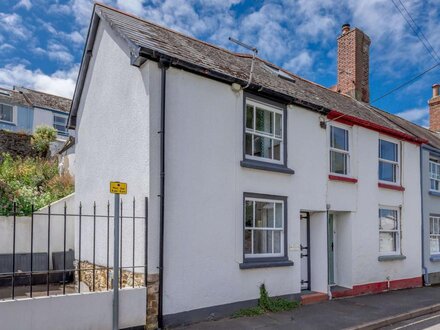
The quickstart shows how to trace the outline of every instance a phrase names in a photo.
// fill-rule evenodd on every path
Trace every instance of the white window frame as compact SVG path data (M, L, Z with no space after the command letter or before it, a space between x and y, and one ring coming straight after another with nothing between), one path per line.
M251 253L249 254L244 253L244 258L248 260L264 258L278 258L286 256L285 245L285 201L282 199L258 198L259 197L245 197L243 205L244 209L244 230L251 230ZM274 213L274 227L255 227L255 202L275 203L273 204L280 203L282 204L281 211L282 209L282 228L275 228L276 219ZM254 241L253 239L255 230L266 231L281 231L280 240L281 247L280 253L253 254L254 246ZM254 203L253 210L253 227L246 227L246 202L251 201ZM272 236L272 252L274 249L274 236ZM245 235L243 235L243 250L244 246ZM274 212L276 212L276 208L274 206Z
M429 218L430 234L429 232L430 243L432 238L436 238L438 240L440 237L440 215L430 215ZM430 245L430 255L440 255L440 246L438 251L431 251L431 242ZM432 229L436 226L433 226L432 221L435 222L437 222L437 231L436 231Z
M440 192L440 160L438 161L437 161L433 158L432 157L429 161L429 173L430 177L429 188L430 191L439 192ZM433 189L432 186L431 181L433 180L438 183L438 189ZM438 168L435 170L439 173L437 174L435 173L430 170L433 168Z
M334 175L346 177L351 177L352 173L351 168L351 152L352 148L351 141L351 135L352 137L351 131L348 127L341 125L333 123L330 125L329 134L329 173ZM332 127L334 127L345 130L347 133L348 142L347 147L348 145L348 150L346 150L335 148L331 146L331 133ZM347 172L346 174L342 174L334 172L332 172L331 155L332 151L334 152L341 153L347 155Z
M12 108L12 121L11 121L0 119L0 123L4 123L16 125L17 124L16 107L12 105L5 103L0 103L0 105L4 105L8 106Z
M244 137L246 140L246 134L252 134L252 155L247 154L245 149L244 154L245 159L247 159L276 164L284 165L284 153L285 143L284 139L285 135L284 119L284 113L283 109L275 106L260 102L250 98L246 98L244 109L244 123L245 133ZM265 132L258 131L255 129L250 129L246 127L247 115L247 106L250 105L254 107L253 120L253 127L256 128L256 106L264 110L271 112L276 113L281 115L281 138L276 137L275 132L275 119L273 122L273 134L269 134ZM267 158L263 157L253 156L254 152L254 146L253 137L254 135L263 137L268 138L272 140L280 141L280 160L274 160L274 149L272 146L272 158Z
M66 130L62 132L61 132L54 126L56 125L55 121L55 117L64 118L67 125L67 123L68 117L60 114L54 113L53 114L53 125L52 125L55 129L56 130L58 135L66 136L68 135L68 131L67 127Z
M378 141L378 179L380 183L388 184L393 185L400 185L401 173L401 167L400 163L401 157L401 146L400 141L397 141L389 139L382 137L380 137ZM381 158L380 155L380 141L383 141L391 143L397 145L397 161L393 161L386 159ZM380 177L380 163L382 162L391 164L396 165L396 181L391 181L381 180Z
M379 254L381 256L388 256L401 255L401 215L400 208L398 207L393 207L384 205L380 205L379 208L378 216L379 242L378 240ZM380 222L380 210L389 210L396 211L397 215L397 229L393 230L381 230L380 227L381 223ZM394 252L384 252L380 251L380 234L381 232L388 233L396 233L396 251Z

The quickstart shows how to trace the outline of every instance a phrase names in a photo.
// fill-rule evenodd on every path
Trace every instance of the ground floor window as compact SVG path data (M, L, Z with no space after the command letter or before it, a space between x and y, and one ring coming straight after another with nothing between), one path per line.
M381 255L391 255L400 254L400 225L399 210L395 208L381 207L379 210L379 251Z
M283 257L286 255L285 241L286 242L286 210L287 199L286 197L245 193L244 200L244 258L250 260L258 258Z
M430 216L430 250L431 254L440 254L440 216Z

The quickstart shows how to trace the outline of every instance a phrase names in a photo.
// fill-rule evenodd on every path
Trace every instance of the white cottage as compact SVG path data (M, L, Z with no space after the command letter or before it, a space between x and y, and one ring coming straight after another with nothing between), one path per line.
M158 274L160 292L149 299L157 299L160 326L222 316L255 303L259 295L258 286L264 282L271 295L302 299L305 303L335 297L421 286L421 237L420 144L427 142L398 126L383 111L368 105L368 37L359 30L345 25L338 42L339 65L352 66L356 79L338 78L338 85L332 90L308 81L261 59L255 59L251 78L252 56L233 53L97 3L93 14L69 120L70 127L77 130L76 161L76 197L78 201L96 200L99 206L109 200L108 181L117 180L129 183L129 197L149 197L149 274ZM104 256L97 255L96 263L104 262ZM354 56L361 48L364 56ZM141 249L136 256L143 257Z

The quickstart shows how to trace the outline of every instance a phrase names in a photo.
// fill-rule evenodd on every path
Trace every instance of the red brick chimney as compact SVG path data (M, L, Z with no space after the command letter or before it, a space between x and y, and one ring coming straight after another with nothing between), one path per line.
M428 102L429 106L430 124L430 130L440 133L440 94L439 96L440 90L440 84L434 84L432 87L433 93L432 97Z
M371 42L369 37L367 35L357 28L351 29L349 24L344 24L342 27L342 34L338 37L337 82L337 91L348 95L360 101L369 103L369 47Z

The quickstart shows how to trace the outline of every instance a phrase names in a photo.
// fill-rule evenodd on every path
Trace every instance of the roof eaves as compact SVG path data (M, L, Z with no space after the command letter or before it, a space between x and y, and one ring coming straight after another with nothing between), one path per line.
M76 120L78 108L89 66L95 39L100 18L95 11L97 4L95 3L90 22L86 42L83 53L79 72L72 101L68 119L67 127L71 129L75 129L76 125Z

